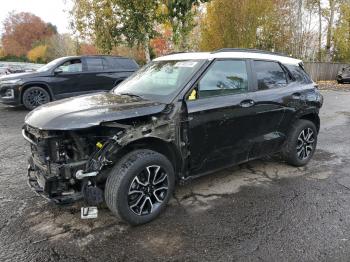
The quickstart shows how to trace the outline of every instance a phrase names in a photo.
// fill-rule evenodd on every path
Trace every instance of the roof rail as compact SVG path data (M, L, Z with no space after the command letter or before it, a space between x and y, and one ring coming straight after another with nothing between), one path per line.
M256 53L267 54L283 56L289 57L288 55L284 53L274 52L262 50L257 49L241 48L223 48L216 50L210 53L230 52L247 52Z

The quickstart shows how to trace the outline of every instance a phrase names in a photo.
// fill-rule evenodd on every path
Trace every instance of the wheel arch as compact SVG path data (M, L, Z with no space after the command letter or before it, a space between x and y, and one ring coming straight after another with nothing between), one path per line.
M22 87L20 95L20 101L23 105L23 95L25 91L31 87L40 87L44 89L48 92L50 96L50 100L53 101L54 99L53 93L52 92L48 85L46 83L38 82L32 82L27 84L26 84Z
M143 138L133 141L126 145L121 148L116 155L116 159L119 159L126 154L134 150L139 149L147 149L152 150L164 155L172 164L177 178L179 178L179 175L182 171L182 167L183 159L180 152L174 143L165 141L159 138L153 137L146 137L148 138Z
M310 112L299 116L299 120L300 119L308 120L314 123L317 129L317 132L319 132L320 128L320 120L319 115L315 112Z

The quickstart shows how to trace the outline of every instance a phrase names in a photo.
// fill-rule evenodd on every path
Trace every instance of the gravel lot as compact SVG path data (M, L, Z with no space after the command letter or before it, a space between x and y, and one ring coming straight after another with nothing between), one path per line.
M310 164L304 168L292 168L281 162L278 157L255 161L208 176L198 179L178 188L174 198L165 212L159 218L149 224L137 227L131 227L116 220L106 208L99 208L99 218L94 220L80 220L80 202L72 206L60 207L49 203L37 196L26 185L26 156L29 150L21 135L21 128L26 111L20 108L0 107L0 261L202 261L350 261L350 92L324 90L325 104L322 110L318 150Z

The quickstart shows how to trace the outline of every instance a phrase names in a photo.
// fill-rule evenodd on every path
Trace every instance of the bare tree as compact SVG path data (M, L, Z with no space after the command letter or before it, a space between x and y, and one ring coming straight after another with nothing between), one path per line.
M316 0L318 9L318 18L319 22L318 35L318 61L322 61L322 11L321 0Z
M338 11L343 0L328 0L328 2L329 6L323 11L324 17L327 21L327 30L326 47L327 61L332 61L332 44L335 19L335 17Z

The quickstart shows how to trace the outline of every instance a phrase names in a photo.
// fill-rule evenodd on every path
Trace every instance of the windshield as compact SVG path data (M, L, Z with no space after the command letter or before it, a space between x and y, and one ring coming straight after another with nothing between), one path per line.
M58 64L66 58L58 58L41 67L36 71L38 72L42 72L47 71L51 69L57 65Z
M136 95L146 99L167 103L171 101L174 95L176 95L185 84L189 81L191 76L204 64L204 60L183 60L181 61L153 61L144 67L112 90L116 94L121 94Z

